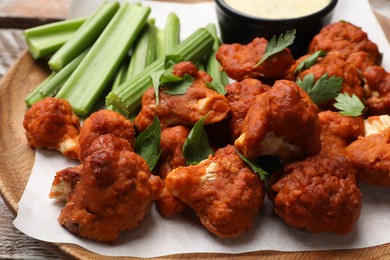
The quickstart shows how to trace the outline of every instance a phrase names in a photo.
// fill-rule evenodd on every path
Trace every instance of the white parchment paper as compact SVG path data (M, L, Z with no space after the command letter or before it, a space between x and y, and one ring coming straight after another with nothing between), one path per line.
M139 227L129 232L123 233L119 241L112 245L108 245L79 238L71 234L58 224L57 220L63 205L47 198L55 172L77 163L66 159L57 152L41 150L37 150L34 166L29 180L19 205L18 215L14 222L15 227L24 233L34 238L49 242L67 243L76 244L96 253L113 256L127 256L150 257L179 253L206 252L241 253L262 250L296 251L325 250L369 247L390 242L390 189L380 188L361 185L363 196L363 206L360 218L352 231L347 236L337 236L330 234L313 234L287 226L273 212L272 204L266 199L265 204L257 216L252 229L236 239L220 239L207 231L190 211L172 218L166 219L162 218L154 207ZM156 17L157 25L163 27L166 15L173 11L180 17L182 26L182 38L186 37L198 28L216 20L214 3L184 4L143 1L143 5L150 5L152 9L151 17ZM384 66L389 72L390 68L390 46L371 10L367 0L339 0L333 20L344 20L349 21L363 28L368 34L370 39L378 44L380 51L384 53ZM73 2L70 18L87 15L100 5L102 0L93 1L79 0Z

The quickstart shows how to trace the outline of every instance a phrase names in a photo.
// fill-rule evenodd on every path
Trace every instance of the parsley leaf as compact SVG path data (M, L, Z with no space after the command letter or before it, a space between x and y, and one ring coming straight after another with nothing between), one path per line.
M156 98L156 103L158 106L159 102L159 93L160 79L164 72L164 70L158 70L156 71L155 71L150 74L150 78L153 86Z
M334 103L334 107L335 107L340 110L339 113L346 116L351 116L355 117L360 116L365 108L365 107L361 100L354 94L351 95L353 96L349 96L349 94L345 93L341 93L334 99L336 99L336 103Z
M178 77L182 80L175 82L169 85L168 89L165 90L165 94L166 93L170 95L181 95L186 93L188 89L192 84L194 80L194 78L188 74L185 74L182 78Z
M215 81L211 81L213 82L206 82L207 87L214 90L215 91L220 94L224 95L228 92L227 91L225 88L222 83Z
M203 160L207 159L210 154L214 154L214 152L209 145L209 142L207 134L204 129L204 122L208 115L207 114L194 125L189 134L182 149L184 158L185 158L188 165L193 164L197 164Z
M294 71L294 73L300 72L304 70L309 68L315 64L316 64L318 58L320 57L324 57L326 56L326 52L322 50L319 50L307 58L298 65Z
M159 118L155 117L152 124L148 128L138 135L136 139L135 146L135 152L144 158L148 165L151 171L153 170L159 159L161 152L160 144L161 138L161 128Z
M314 75L310 74L306 75L303 80L299 78L296 83L310 96L312 100L315 104L320 105L335 98L340 92L342 88L343 79L335 76L328 77L328 74L326 73L319 78L314 85Z
M175 75L173 73L173 67L166 69L162 75L161 74L160 81L160 86L165 86L170 84L174 84L183 81L183 78Z
M268 43L266 47L266 50L263 56L259 62L253 67L258 67L261 63L271 56L282 51L293 43L295 38L296 31L295 29L287 31L285 34L281 34L277 39L274 35Z
M167 55L165 58L164 64L164 68L167 69L168 69L174 66L174 65L183 61L185 61L184 57L180 55Z
M176 64L181 62L185 60L182 56L178 55L166 55L164 63L164 69L155 71L150 74L150 77L152 85L153 86L156 98L156 104L159 105L159 87L164 86L171 85L172 89L165 92L169 94L174 95L184 94L191 85L192 85L193 79L190 75L180 77L173 74L173 66Z
M236 149L236 153L240 156L240 158L244 161L250 166L252 170L260 176L261 180L265 180L268 173L261 168L260 166L255 163L254 163L247 158Z

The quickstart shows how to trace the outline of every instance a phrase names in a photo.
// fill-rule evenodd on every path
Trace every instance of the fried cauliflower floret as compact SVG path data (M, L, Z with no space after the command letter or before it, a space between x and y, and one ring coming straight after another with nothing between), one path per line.
M331 111L323 111L318 114L321 126L321 155L341 155L345 156L346 152L346 147L360 136L364 136L365 130L364 121L362 117L353 117L341 115L340 113Z
M49 194L49 198L54 199L61 200L65 200L63 201L69 200L74 190L74 189L79 181L81 172L82 170L82 165L77 165L79 166L69 167L64 169L57 172L56 173L55 177L52 183L51 189Z
M390 116L388 115L382 115L378 116L371 116L364 120L365 135L366 137L372 134L376 134L386 130L386 128L390 127Z
M206 160L197 165L193 165L185 167L179 167L170 172L165 181L167 189L194 210L203 225L211 232L219 237L226 238L233 238L238 236L251 227L254 219L259 210L262 205L264 197L264 184L258 175L252 171L240 157L236 153L234 146L229 145L224 148L218 149L214 156L211 156Z
M291 226L307 230L314 233L328 232L337 234L344 235L350 232L360 215L362 201L361 200L362 195L357 185L355 175L356 171L343 156L328 156L316 155L288 165L284 169L284 176L271 186L270 197L273 202L275 213L282 218L284 222Z
M362 136L350 144L346 149L346 157L357 170L357 179L362 182L373 185L385 187L390 187L390 118L387 114L382 116L378 116L370 117L365 120L366 132L366 136Z
M150 208L152 201L155 196L155 180L151 177L151 173L145 160L134 152L129 142L121 138L116 137L111 134L107 134L98 137L92 142L91 147L93 147L94 152L87 157L83 163L79 181L75 188L71 197L63 209L58 219L59 223L73 233L81 237L93 240L109 243L116 241L120 235L121 232L132 229L138 226Z
M161 154L157 165L156 166L156 172L162 179L164 181L169 172L178 167L182 166L186 166L186 161L183 155L182 150L187 137L191 129L183 126L177 126L168 128L162 130L161 135L161 143L160 141ZM156 201L156 205L159 212L162 216L168 217L176 214L182 212L186 208L186 204L176 197L171 194L165 187L165 182L164 187L160 195Z
M94 139L102 135L110 133L117 137L122 138L126 140L130 143L131 147L134 147L135 141L135 132L134 127L132 122L117 112L109 110L99 110L99 111L92 113L84 122L80 130L79 140L80 146L80 160L83 161L88 154L94 151L89 149Z
M64 99L48 97L36 103L29 108L25 114L23 124L29 145L35 148L43 148L57 150L67 157L74 159L78 159L79 147L78 134L79 136L80 125L79 118L73 113L71 105Z
M361 99L363 96L364 91L361 82L359 74L355 67L352 65L334 55L327 55L323 58L319 58L316 64L312 65L310 68L306 69L299 73L297 77L301 79L310 74L314 74L314 80L316 81L326 73L329 77L334 76L343 79L341 92L350 94L350 95L354 94Z
M265 92L271 88L268 85L262 84L262 82L256 79L249 78L242 81L232 83L226 86L227 91L226 96L229 101L229 104L231 108L230 115L230 123L231 141L235 141L239 136L241 132L242 123L251 105L255 102L256 96L261 94Z
M179 95L173 95L167 94L164 90L160 88L159 93L159 104L156 104L156 99L153 87L149 88L144 94L142 98L142 109L135 119L134 123L138 131L142 132L152 123L155 116L158 117L163 128L179 125L193 125L208 113L205 124L212 124L220 121L227 117L230 108L226 97L207 87L206 83L212 80L206 73L197 71L197 67L190 62L182 62L175 65L173 73L177 76L181 76L186 72L194 78L192 85L188 89L185 94Z
M367 33L360 28L348 22L342 21L338 21L322 28L322 29L312 40L309 47L309 53L313 53L319 50L322 50L337 56L346 61L352 53L361 52L366 52L367 54L366 58L368 63L379 65L381 61L381 55L376 44L369 40Z
M280 52L275 54L263 61L260 65L256 66L263 56L264 56L268 42L265 38L255 38L251 43L244 45L236 43L232 44L222 44L219 48L216 54L216 58L221 64L224 70L228 75L231 78L238 81L241 81L246 78L279 78L285 74L285 73L294 62L291 51L287 48Z
M286 163L290 161L318 153L321 149L320 136L320 124L318 118L318 107L313 103L311 99L296 83L286 80L280 80L275 82L274 86L268 91L263 94L257 96L255 102L250 108L243 122L241 134L235 142L236 147L249 159L253 159L265 155L279 156Z
M377 66L368 66L362 71L364 79L366 80L365 90L366 98L364 101L365 104L368 108L368 114L373 115L390 114L390 73L386 71L383 67Z

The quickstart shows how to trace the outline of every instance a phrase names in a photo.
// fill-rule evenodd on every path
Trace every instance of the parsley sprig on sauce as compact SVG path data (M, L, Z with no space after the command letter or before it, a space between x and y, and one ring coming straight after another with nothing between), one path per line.
M354 94L351 97L349 94L345 93L341 93L335 98L336 102L333 106L340 110L340 114L347 116L351 116L355 117L360 116L363 112L365 108L365 107L361 100Z
M259 62L253 67L256 67L260 65L260 64L273 55L282 51L286 48L294 43L296 31L295 29L287 31L285 34L281 34L277 39L274 35L268 43L266 47L266 50L263 56Z
M322 50L319 50L308 57L298 65L294 71L294 73L298 73L304 70L309 68L315 64L317 63L318 58L327 56L326 55L326 52Z
M312 100L315 104L320 105L325 103L333 99L337 102L333 104L335 108L340 109L339 113L343 115L350 116L359 116L364 112L365 107L361 100L355 95L350 96L346 93L340 93L342 89L342 85L343 79L338 77L332 76L330 77L326 74L322 75L315 83L313 74L308 74L302 79L298 78L296 83L310 96Z
M208 158L209 154L214 154L214 152L210 146L207 134L204 128L204 123L208 115L207 114L195 124L191 130L187 138L183 147L183 155L186 160L186 163L189 165L197 164L202 161Z
M314 74L310 74L306 75L303 79L298 78L297 83L311 98L315 104L320 105L325 103L333 99L341 92L343 79L335 76L328 77L328 73L322 75L315 83Z
M135 152L145 159L151 171L153 170L158 161L160 157L161 151L160 145L161 137L161 128L159 118L155 117L152 124L144 131L140 133L136 139L135 146Z

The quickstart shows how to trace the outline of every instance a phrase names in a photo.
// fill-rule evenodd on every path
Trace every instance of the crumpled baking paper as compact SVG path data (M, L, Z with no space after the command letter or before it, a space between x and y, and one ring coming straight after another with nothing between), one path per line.
M18 215L14 222L15 227L24 233L32 237L43 241L76 244L84 248L102 255L119 256L156 257L170 254L204 252L239 253L263 250L294 251L306 251L361 248L384 244L390 242L390 189L361 185L363 196L363 204L360 218L350 233L344 236L338 236L330 234L312 234L305 231L290 227L274 214L272 205L266 197L265 203L255 220L252 229L235 239L220 239L206 230L191 211L171 218L162 218L154 207L139 227L131 231L123 233L119 241L109 245L83 239L73 235L58 224L57 219L64 204L49 199L48 195L55 172L77 163L66 159L57 152L41 150L37 150L34 166L29 181L19 204ZM180 17L182 26L182 37L184 38L200 27L204 26L210 22L216 22L215 7L213 2L193 4L186 4L144 1L141 3L152 7L151 17L155 17L158 26L163 27L166 15L173 11ZM349 21L363 28L368 34L370 39L378 44L380 51L384 53L384 67L390 71L390 47L379 24L371 10L367 0L339 0L333 19L335 21L342 20ZM85 16L94 10L103 1L96 1L78 0L73 3L69 18Z

